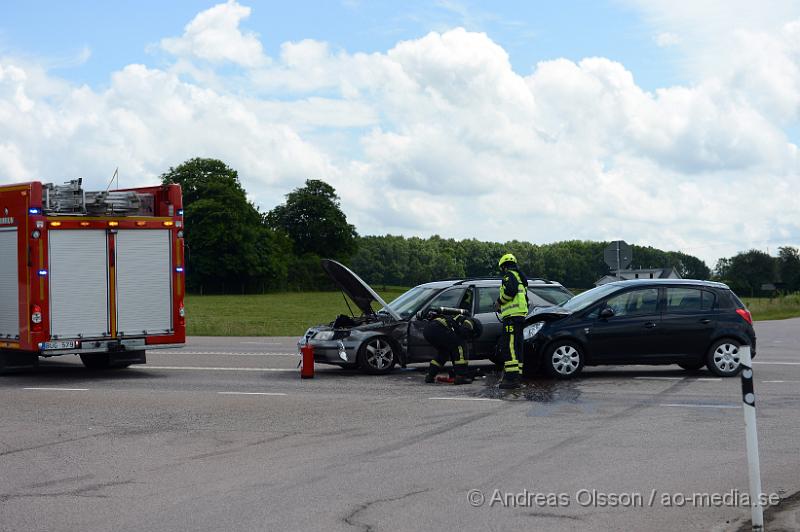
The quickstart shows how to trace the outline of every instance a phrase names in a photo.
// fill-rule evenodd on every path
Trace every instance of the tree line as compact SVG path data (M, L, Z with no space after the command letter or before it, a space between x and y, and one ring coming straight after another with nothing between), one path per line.
M740 253L730 258L719 259L714 270L714 278L727 284L738 294L744 296L760 296L790 293L800 291L800 250L794 247L787 246L779 248L778 256L774 257L765 252L755 249Z
M540 277L558 281L566 286L577 288L591 288L599 278L609 273L609 267L604 263L603 252L609 243L577 240L538 245L527 242L513 241L503 243L479 241L475 239L457 240L434 236L427 239L387 235L383 236L366 236L359 239L359 249L352 259L353 269L371 282L387 285L411 286L432 280L446 278L495 276L500 273L497 264L498 258L509 251L514 254L522 271L529 277ZM633 268L666 268L675 267L682 277L708 279L712 273L702 260L684 253L663 251L652 247L633 246Z
M267 291L329 289L333 287L322 271L319 261L323 256L343 261L369 283L379 285L411 286L437 279L493 276L498 274L497 261L503 253L514 253L527 276L556 280L571 288L588 288L610 270L603 260L603 250L610 243L577 240L538 245L527 242L487 242L474 239L456 240L434 236L427 238L395 236L359 236L342 211L335 189L323 181L312 179L286 195L285 202L264 213L249 200L236 171L217 159L194 158L170 169L161 176L162 183L179 183L183 189L187 263L187 290L196 293L255 293ZM743 295L759 295L763 283L777 282L781 288L792 291L800 289L800 258L796 248L782 248L777 258L755 250L720 260L713 273L700 258L680 252L665 251L651 247L633 246L633 268L675 268L683 278L724 280Z

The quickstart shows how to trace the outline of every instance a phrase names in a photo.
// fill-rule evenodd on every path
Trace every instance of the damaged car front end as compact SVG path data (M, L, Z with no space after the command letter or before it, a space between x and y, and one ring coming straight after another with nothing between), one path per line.
M334 260L322 259L322 267L343 292L361 311L361 317L339 315L332 323L310 327L300 340L298 346L306 344L313 346L315 362L333 364L346 368L359 368L368 373L380 374L389 372L397 364L405 366L405 340L408 322L381 298L375 291L348 268ZM379 311L373 310L373 304L379 307Z

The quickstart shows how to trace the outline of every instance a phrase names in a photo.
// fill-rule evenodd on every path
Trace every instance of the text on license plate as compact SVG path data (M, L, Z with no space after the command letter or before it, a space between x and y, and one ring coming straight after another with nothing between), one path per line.
M46 342L42 344L42 350L55 350L72 349L76 347L76 343L73 339L68 341L56 341Z

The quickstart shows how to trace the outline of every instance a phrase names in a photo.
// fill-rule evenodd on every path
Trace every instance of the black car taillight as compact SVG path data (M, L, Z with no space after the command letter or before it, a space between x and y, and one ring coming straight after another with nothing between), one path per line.
M742 317L745 321L752 325L753 322L751 314L746 308L738 308L737 310L736 308L736 313Z

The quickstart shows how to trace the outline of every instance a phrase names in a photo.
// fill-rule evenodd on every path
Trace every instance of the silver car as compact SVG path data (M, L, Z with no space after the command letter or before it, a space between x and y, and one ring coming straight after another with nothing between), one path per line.
M498 341L502 333L502 325L493 306L499 295L501 278L472 278L431 282L414 287L388 304L366 283L347 267L332 259L322 259L322 267L350 300L354 302L361 314L340 315L332 323L310 327L298 342L298 347L307 344L313 346L315 362L338 365L345 368L359 368L366 373L377 374L388 373L397 364L405 367L408 363L428 362L435 357L436 351L423 337L422 331L426 322L417 316L432 307L452 307L464 309L481 322L483 330L480 337L467 343L471 359L492 359L496 356ZM528 295L531 312L536 308L558 305L570 299L573 294L559 283L539 278L528 281Z

